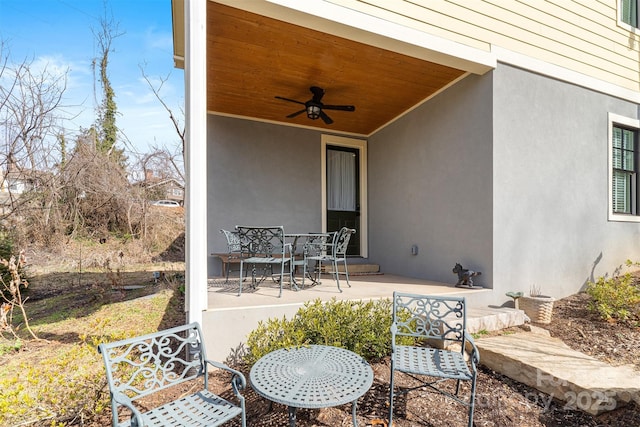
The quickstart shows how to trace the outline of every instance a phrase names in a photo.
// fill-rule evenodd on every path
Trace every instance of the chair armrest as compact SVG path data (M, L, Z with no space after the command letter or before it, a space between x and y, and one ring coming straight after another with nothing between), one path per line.
M232 374L232 386L236 395L238 395L240 390L246 389L246 379L244 375L239 371L232 368L222 363L212 360L207 359L205 362L216 368L224 370Z
M470 357L474 371L475 371L477 365L479 364L480 360L480 354L473 338L472 335L465 331L464 333L466 341L471 345Z
M132 413L132 419L131 426L144 426L144 420L141 413L134 405L131 399L123 393L116 392L112 394L112 400L117 403L129 409Z

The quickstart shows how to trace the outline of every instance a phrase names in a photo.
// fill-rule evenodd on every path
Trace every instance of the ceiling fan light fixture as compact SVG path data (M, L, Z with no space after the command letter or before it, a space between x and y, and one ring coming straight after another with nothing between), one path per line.
M286 116L288 118L294 118L301 114L306 112L307 117L312 120L317 120L319 117L326 125L331 125L333 121L323 110L355 111L355 106L351 105L326 105L322 103L322 98L325 92L322 88L315 86L311 86L310 90L313 94L313 98L305 102L279 96L275 96L275 98L294 103L304 106L304 109L299 110Z
M306 112L309 119L315 120L319 118L321 109L320 106L312 104L308 104L306 108Z

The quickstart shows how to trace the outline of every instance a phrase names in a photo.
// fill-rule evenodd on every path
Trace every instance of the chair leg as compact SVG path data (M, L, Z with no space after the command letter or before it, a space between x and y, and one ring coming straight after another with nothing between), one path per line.
M339 278L338 268L337 259L334 258L332 262L333 264L333 266L335 278L337 285L339 291L342 292L340 285Z
M303 267L302 282L301 281L303 290L305 285L305 280L307 273L307 260L305 259L303 263Z
M390 383L389 388L390 386L389 403L389 420L388 427L392 427L393 419L393 415L394 393L394 378L393 361L392 364L390 376Z
M349 280L349 278L347 266L346 256L345 255L344 261L344 265L346 281L348 286L351 287Z
M475 403L476 382L476 378L475 376L472 378L471 393L469 405L469 412L468 427L473 427L473 419Z
M289 262L289 272L290 288L296 290L294 291L298 291L299 289L295 280L294 277L296 270L292 262Z
M241 260L240 264L239 281L239 289L238 296L240 296L242 291L243 275L243 263Z

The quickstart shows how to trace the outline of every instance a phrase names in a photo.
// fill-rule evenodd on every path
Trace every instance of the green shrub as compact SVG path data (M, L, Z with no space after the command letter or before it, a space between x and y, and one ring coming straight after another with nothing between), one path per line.
M328 302L323 302L319 299L305 304L296 314L293 319L270 319L265 322L260 322L257 328L250 333L247 342L248 351L244 361L251 364L267 353L282 348L316 344L336 346L350 350L369 360L377 360L391 353L390 335L391 315L391 301L387 299L372 301L337 301L335 298Z
M602 319L609 320L613 319L626 320L640 317L640 288L634 284L633 277L630 273L621 276L607 279L601 277L594 283L590 281L587 285L587 292L592 298L589 304L589 310L597 313Z

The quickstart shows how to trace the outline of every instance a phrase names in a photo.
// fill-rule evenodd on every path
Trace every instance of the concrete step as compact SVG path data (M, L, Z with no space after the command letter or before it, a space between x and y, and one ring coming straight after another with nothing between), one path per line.
M640 373L631 366L622 366L614 367L585 354L573 350L560 340L544 334L528 332L476 339L476 344L480 353L480 363L498 372L547 394L549 398L548 404L555 398L566 402L566 409L580 409L594 415L609 411L632 401L640 405Z
M348 264L348 272L355 275L360 274L377 274L381 271L379 265L375 264ZM328 264L323 264L322 268L322 272L325 273L332 271L332 266ZM338 272L344 272L344 265L338 264Z
M477 333L481 331L496 331L511 327L520 326L529 320L524 311L518 309L505 307L487 307L483 308L471 308L467 310L467 331L470 333Z

